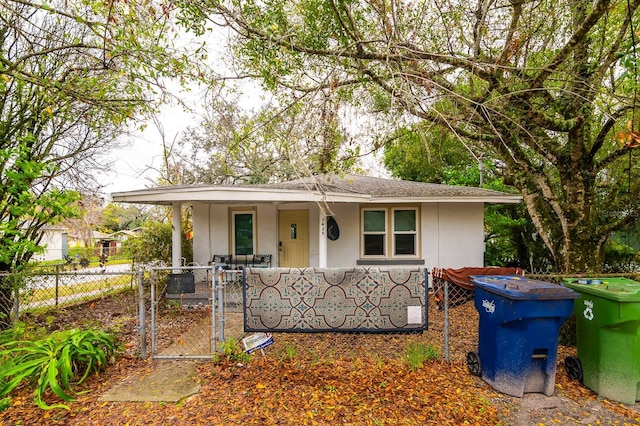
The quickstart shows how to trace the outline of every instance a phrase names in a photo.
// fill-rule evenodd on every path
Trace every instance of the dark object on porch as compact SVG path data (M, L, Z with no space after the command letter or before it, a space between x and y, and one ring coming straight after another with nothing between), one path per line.
M224 269L241 269L245 267L261 267L270 268L271 264L272 254L236 255L226 254L222 255L218 254L214 254L212 261L212 264L222 267Z
M449 306L455 306L474 299L474 285L470 277L473 275L517 275L524 276L524 270L520 268L492 267L465 267L456 269L448 268L433 268L431 272L433 282L434 299L439 310L444 308L444 286L449 283L454 285L449 287L448 295L448 299Z
M176 294L195 293L195 282L193 273L184 273L180 274L169 274L167 278L167 288L166 292L169 294Z

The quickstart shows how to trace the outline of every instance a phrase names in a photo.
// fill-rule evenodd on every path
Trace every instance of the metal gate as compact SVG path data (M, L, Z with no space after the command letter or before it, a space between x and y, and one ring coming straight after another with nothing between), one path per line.
M155 359L209 359L218 349L218 345L227 338L225 330L234 311L242 313L242 290L241 271L216 270L215 266L177 267L151 268L150 311L151 356Z

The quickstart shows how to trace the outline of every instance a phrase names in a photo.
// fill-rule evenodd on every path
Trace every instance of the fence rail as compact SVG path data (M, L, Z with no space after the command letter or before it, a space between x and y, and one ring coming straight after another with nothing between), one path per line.
M4 274L2 283L3 287L12 294L11 302L7 301L11 306L5 305L1 307L3 312L12 314L12 319L18 319L24 312L57 308L74 304L119 292L126 289L133 289L138 286L138 273L118 268L107 270L107 268L96 269L73 272L49 272L34 274L27 273L19 274Z

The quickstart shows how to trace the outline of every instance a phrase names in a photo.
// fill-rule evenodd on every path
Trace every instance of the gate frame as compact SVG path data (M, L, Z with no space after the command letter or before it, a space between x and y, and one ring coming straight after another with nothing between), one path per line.
M214 356L218 349L217 341L218 336L222 342L224 338L224 313L223 309L224 305L224 283L221 279L222 275L218 273L223 270L215 265L204 266L194 265L195 266L171 267L154 267L150 269L151 276L150 291L150 316L151 348L150 355L152 359L210 359ZM177 273L180 271L189 271L193 272L195 270L211 271L207 275L207 280L210 290L208 293L211 309L211 354L207 355L189 355L185 356L157 355L157 330L156 315L158 304L156 300L157 285L158 285L156 273L160 271L171 271L171 273ZM147 358L146 349L146 330L141 326L141 342L145 342L144 349L140 351L143 358ZM140 322L144 325L144 297L141 297L140 310ZM220 328L219 337L216 333L216 304L218 307L218 325Z

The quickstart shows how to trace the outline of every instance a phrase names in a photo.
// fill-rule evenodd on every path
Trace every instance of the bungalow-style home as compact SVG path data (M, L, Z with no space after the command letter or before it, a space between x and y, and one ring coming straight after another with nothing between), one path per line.
M521 196L480 188L443 185L352 175L318 175L282 183L251 185L198 185L168 186L114 193L112 197L114 202L142 204L169 205L173 206L173 266L180 266L180 213L183 206L191 206L193 210L193 240L194 262L203 265L210 264L213 260L251 264L256 257L274 267L351 267L363 265L410 266L422 265L426 268L454 268L484 265L484 206L490 203L521 203Z

